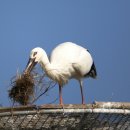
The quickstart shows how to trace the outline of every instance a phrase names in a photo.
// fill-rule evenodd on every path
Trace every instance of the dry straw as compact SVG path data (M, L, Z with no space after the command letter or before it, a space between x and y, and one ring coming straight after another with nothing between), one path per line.
M11 83L11 89L9 91L9 97L13 102L17 102L22 105L26 105L29 104L30 101L34 93L34 80L33 75L29 74L25 74L19 75L17 74L15 78L13 78L13 81Z
M33 71L29 74L25 73L21 74L20 75L18 71L16 75L16 76L13 77L11 81L9 93L9 97L13 103L13 104L15 103L19 103L21 105L26 105L35 103L40 97L44 95L51 89L55 87L56 83L47 77L39 67L37 67L33 69Z

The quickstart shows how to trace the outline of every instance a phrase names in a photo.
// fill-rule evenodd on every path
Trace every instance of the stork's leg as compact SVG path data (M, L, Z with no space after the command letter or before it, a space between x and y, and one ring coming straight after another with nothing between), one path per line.
M62 87L63 86L59 85L59 104L62 105L63 105L62 92Z
M83 91L83 81L81 80L79 80L81 93L82 103L83 104L85 104L84 96Z

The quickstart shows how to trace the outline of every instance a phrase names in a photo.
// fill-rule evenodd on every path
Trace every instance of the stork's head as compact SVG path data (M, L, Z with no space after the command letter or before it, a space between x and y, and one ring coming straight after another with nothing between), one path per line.
M31 51L28 63L27 64L25 71L25 73L30 73L36 64L40 62L42 57L44 53L44 50L42 48L38 47L36 48L35 48Z

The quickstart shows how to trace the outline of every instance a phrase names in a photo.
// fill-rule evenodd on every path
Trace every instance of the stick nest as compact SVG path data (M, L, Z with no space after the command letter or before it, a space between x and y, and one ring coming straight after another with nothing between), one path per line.
M11 83L11 89L9 91L9 97L13 102L17 102L22 105L26 105L29 104L30 101L34 93L34 87L35 85L33 75L29 74L24 74L20 75L17 75L13 80Z

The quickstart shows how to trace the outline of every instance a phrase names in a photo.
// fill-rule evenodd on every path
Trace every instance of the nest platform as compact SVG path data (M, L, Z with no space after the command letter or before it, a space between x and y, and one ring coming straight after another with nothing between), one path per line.
M95 103L84 105L80 105L76 104L76 105L72 104L64 105L63 107L59 105L54 104L48 105L34 106L36 105L28 106L20 106L12 108L7 108L1 107L0 110L0 130L35 130L33 129L40 130L91 130L130 130L130 103L112 102L93 102Z

